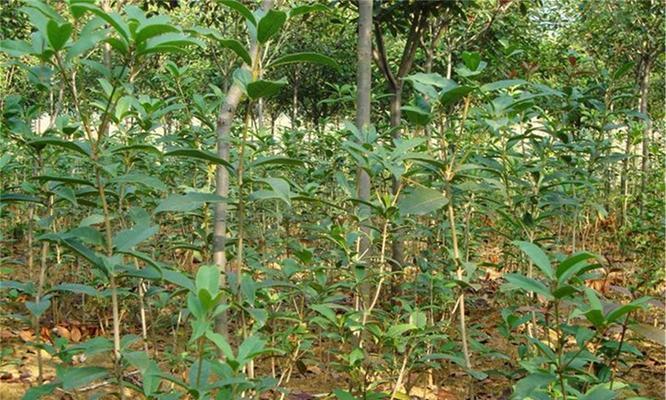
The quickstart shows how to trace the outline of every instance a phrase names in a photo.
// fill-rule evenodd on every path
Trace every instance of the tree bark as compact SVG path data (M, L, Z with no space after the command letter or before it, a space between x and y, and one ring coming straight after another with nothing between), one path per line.
M649 78L651 67L651 59L649 55L645 55L643 59L643 69L639 87L640 89L640 103L639 110L647 119L643 134L642 143L641 177L639 205L640 215L643 215L644 207L644 202L642 197L645 192L647 184L647 177L649 169L649 152L650 138L652 123L648 113L649 91Z
M371 102L371 72L372 52L373 0L359 0L358 40L357 47L357 54L358 60L357 73L356 126L360 132L364 132L370 126ZM357 197L361 200L368 201L370 198L370 193L371 183L369 174L366 170L359 166L357 169ZM362 257L367 256L370 246L369 238L370 230L368 227L361 227L363 234L359 241L358 252ZM366 299L370 294L366 287L361 289L363 298ZM368 208L362 205L361 208Z
M388 82L390 94L392 94L389 107L390 115L390 126L392 130L392 138L399 139L402 133L400 128L401 122L401 110L402 102L403 78L410 72L415 58L416 52L422 37L427 21L427 13L420 8L415 11L410 29L400 61L397 72L394 74L389 65L382 32L381 29L381 21L375 21L375 38L377 46L376 51L372 53L377 64ZM392 257L392 268L395 272L400 269L404 263L404 244L400 238L394 236L391 243ZM395 196L400 185L400 180L394 178L392 182L392 191Z
M227 93L219 114L216 127L217 141L217 156L226 161L230 161L231 129L237 108L242 98L242 89L237 83L233 83ZM227 284L226 276L230 270L225 251L227 222L227 202L218 202L215 207L214 235L213 240L213 261L220 271L220 287L225 288ZM229 172L224 166L217 164L216 169L216 194L227 199L229 192ZM224 311L216 319L216 332L228 338L227 315ZM259 52L259 46L257 42L253 41L250 48L250 55L254 64ZM272 6L272 0L264 0L262 4L263 11L268 11ZM242 68L251 69L246 63Z

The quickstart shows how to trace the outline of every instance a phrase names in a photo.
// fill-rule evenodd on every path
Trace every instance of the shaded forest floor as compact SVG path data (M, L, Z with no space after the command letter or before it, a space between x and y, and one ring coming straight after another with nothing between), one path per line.
M507 300L499 290L502 283L502 274L488 269L485 277L478 280L480 287L469 295L467 301L468 324L471 338L481 343L486 351L473 351L472 360L475 370L486 372L489 376L481 381L473 379L457 365L444 360L441 369L433 372L432 386L427 384L427 376L423 373L406 377L405 381L413 383L409 397L403 395L400 399L427 400L510 399L512 385L523 376L514 373L519 370L517 347L500 334L498 328L502 321L500 312ZM28 388L37 384L37 353L27 343L36 339L33 331L15 320L3 316L13 312L19 312L23 299L19 298L14 304L3 304L0 322L0 400L20 399ZM628 332L628 341L643 353L643 357L625 356L619 368L618 377L631 385L634 393L625 397L638 396L655 399L664 399L666 391L666 348L638 337ZM346 389L348 376L331 368L323 361L331 358L326 353L339 344L323 342L309 359L319 360L304 364L303 368L295 369L288 383L282 386L287 392L286 399L303 400L334 397L329 395L334 388ZM42 329L42 338L48 341L60 336L76 343L98 336L110 336L110 331L105 330L102 323L98 326L82 323L72 319L67 323L45 323ZM606 296L613 301L627 301L627 290L621 290L637 266L636 262L618 254L619 249L614 248L614 261L621 260L622 273L605 283L616 290L607 291ZM95 382L77 393L58 392L47 399L63 399L116 398L108 393L116 388L108 382ZM652 289L658 306L635 316L637 320L660 328L664 327L664 303L659 299L664 287L657 287ZM79 365L111 367L109 355L84 360L77 358L72 362ZM160 353L172 347L174 337L166 336L151 339ZM44 377L48 381L55 379L55 362L43 351L45 363ZM271 375L270 359L259 359L257 363L258 376ZM497 258L498 248L487 249L481 258ZM128 379L140 384L140 375L130 370L125 372ZM262 394L262 399L280 399L280 392ZM13 276L10 278L26 281L29 277ZM139 326L132 331L123 333L140 334Z
M496 329L501 320L499 312L501 305L495 304L494 295L500 283L499 278L481 280L482 288L471 300L469 322L477 339L483 341L484 345L498 352L484 355L475 354L473 360L476 369L487 372L490 376L482 381L474 380L454 364L448 364L434 374L434 387L427 387L425 376L411 376L410 380L417 382L410 392L410 399L456 400L473 399L509 399L513 382L506 375L517 367L514 361L509 361L497 354L515 355L515 349ZM0 336L4 356L0 368L0 400L20 399L27 389L36 384L37 370L37 356L34 349L27 346L26 341L34 339L33 332L8 323L4 319ZM641 340L633 342L645 356L630 361L620 369L620 377L628 382L636 385L635 392L641 396L656 399L664 398L665 389L666 355L664 348L646 341ZM346 376L325 367L312 364L302 371L295 371L291 380L286 386L290 394L285 398L296 400L323 398L334 389L345 386ZM109 385L92 384L87 391L79 393L77 398L62 392L51 399L64 399L89 398L94 393L101 393L113 387ZM53 335L62 334L81 340L77 335L84 329L75 325L61 326L49 328ZM46 361L45 378L52 381L55 374L54 363L47 354L42 354ZM108 359L93 359L85 360L82 365L109 365ZM267 360L264 366L259 365L260 372L271 373ZM659 315L645 315L644 319L647 323L655 320ZM263 398L272 398L270 393ZM279 394L275 393L275 398L279 398Z

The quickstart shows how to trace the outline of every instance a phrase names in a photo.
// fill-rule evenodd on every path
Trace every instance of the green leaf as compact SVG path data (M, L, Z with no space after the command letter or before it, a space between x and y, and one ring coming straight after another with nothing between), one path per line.
M56 389L59 385L55 383L50 383L48 384L44 384L37 386L32 387L28 389L24 395L23 394L22 400L36 400L41 398L46 395L52 394Z
M420 84L438 87L441 89L456 87L458 85L453 81L443 77L439 74L435 73L422 73L418 72L403 79L410 81L414 83L420 83Z
M66 43L69 39L71 35L73 28L72 24L68 23L58 24L55 20L50 20L47 25L47 33L48 39L52 47L57 51L63 48Z
M558 283L561 284L567 282L570 277L575 275L582 269L588 265L585 261L591 258L595 258L597 256L588 252L582 252L571 256L564 260L565 261L560 262L556 270L556 276L558 279Z
M220 272L217 266L213 265L205 265L198 268L195 281L195 285L197 293L203 290L207 291L210 295L212 299L218 294L220 285Z
M315 4L310 4L299 6L293 7L289 12L289 18L293 18L297 16L313 12L325 12L330 11L330 8L323 4L317 3Z
M3 52L12 57L21 57L25 55L33 53L33 49L29 42L21 40L0 40L0 52Z
M236 55L242 59L244 63L251 67L252 61L251 57L249 53L239 41L234 39L228 39L218 38L217 41L222 47L227 48L233 51Z
M409 322L414 325L419 329L423 329L426 327L427 323L427 316L425 312L418 310L416 310L411 313L409 318Z
M390 326L386 334L388 337L395 338L402 335L404 333L408 331L417 329L416 325L409 323L405 323L407 324L399 324Z
M76 195L73 189L69 187L63 186L57 186L52 189L53 193L55 193L58 197L66 200L71 203L74 207L78 206Z
M527 292L533 292L542 296L548 300L552 300L554 297L543 283L534 279L516 273L504 274L504 279L507 281L509 286L513 288L520 289Z
M151 189L159 191L166 191L168 188L162 181L155 177L138 173L130 173L128 174L111 179L110 182L114 183L125 184L139 184Z
M335 312L331 307L330 305L326 304L317 304L313 305L308 306L315 311L322 315L331 322L336 323L336 316Z
M623 316L635 310L642 308L645 303L651 298L648 297L643 297L629 303L616 308L608 313L606 316L607 323L612 323L618 320Z
M584 314L590 322L591 322L597 327L603 326L606 322L604 317L603 310L603 306L596 293L593 289L589 288L585 288L584 290L589 303L590 309L585 312Z
M555 273L552 267L548 257L544 251L538 246L532 243L523 241L514 241L513 244L520 248L522 252L526 254L533 263L550 279L555 279Z
M248 169L255 168L261 166L283 165L290 166L301 166L306 163L302 160L293 158L278 156L271 156L267 157L260 157L255 160L250 164Z
M425 126L430 122L431 118L431 114L428 110L415 106L408 105L401 107L401 110L408 120L412 124L420 126Z
M217 203L226 201L226 199L213 193L201 193L192 192L182 195L172 195L161 201L154 211L156 213L171 211L174 212L186 212L194 210L201 207L206 203Z
M257 286L254 280L250 275L245 274L241 276L240 288L242 295L242 297L248 304L253 305L255 304L256 296L256 292Z
M68 390L79 388L96 380L103 379L108 375L108 371L104 368L96 367L69 367L57 366L56 373L62 384L63 389Z
M86 294L92 296L98 296L100 295L99 291L95 288L91 286L83 284L71 283L62 283L51 287L51 291L59 291L70 292L78 294Z
M448 200L446 196L437 190L422 186L418 186L412 188L402 195L400 200L398 202L398 207L401 213L405 215L409 214L420 215L424 215L437 210L448 204Z
M158 226L136 226L132 228L120 231L114 236L113 240L114 246L117 251L127 251L134 247L140 243L156 234L159 230Z
M91 156L90 146L86 143L73 142L55 138L42 138L40 139L33 140L27 143L34 147L38 150L40 150L48 145L55 146L74 151L86 156Z
M610 400L615 399L616 393L612 390L610 390L602 385L597 385L587 392L584 396L580 397L579 396L579 400Z
M473 71L474 71L479 67L481 60L481 58L478 52L472 52L464 51L462 55L462 58L464 63L466 67Z
M285 202L289 206L291 206L291 194L290 187L289 183L285 180L281 178L266 178L264 179L260 179L257 181L263 182L267 184L273 189L268 196L263 195L259 197L264 199L268 198L277 198ZM253 193L256 195L257 192Z
M269 40L278 32L284 24L287 18L287 14L281 11L277 11L271 9L261 18L257 26L257 41L262 44L266 43Z
M244 364L263 352L265 348L265 341L254 335L245 339L238 349L238 354L237 358L239 362L243 365Z
M258 25L256 19L250 10L244 5L238 1L234 0L217 0L222 4L238 12L242 16L254 26Z
M452 88L443 90L439 95L439 100L442 105L449 105L454 103L461 99L474 90L474 87L464 86L456 86Z
M333 392L337 399L340 400L357 400L356 396L355 398L350 392L344 391L340 389L334 389Z
M61 176L45 175L41 175L31 178L42 182L57 182L73 184L78 185L85 185L95 187L94 183L87 180L82 179L69 176Z
M153 21L149 21L139 27L136 33L136 42L139 43L143 42L153 37L161 35L167 33L175 32L179 32L178 28L173 25L160 22Z
M152 153L162 157L162 152L154 146L145 144L136 144L134 145L123 146L112 148L111 151L113 153L126 152L134 151L144 153Z
M165 281L169 282L191 291L195 291L195 286L193 281L188 277L179 271L164 268L162 271L162 276Z
M77 240L72 238L63 238L58 241L67 247L93 264L93 265L106 271L100 255L83 244Z
M38 318L50 307L51 303L49 299L42 299L38 302L26 301L25 304L28 309L32 315Z
M42 203L41 199L37 197L19 193L2 193L0 196L0 203L21 202L25 202Z
M267 68L273 68L279 66L295 63L310 63L328 66L337 70L341 67L339 65L333 58L314 52L301 52L289 54L279 57L267 66Z
M139 53L144 55L163 52L170 52L182 50L183 47L192 45L201 47L205 47L205 45L201 40L188 36L181 32L171 32L150 38L146 43L145 48L140 51Z
M71 5L71 10L74 15L82 15L86 11L91 12L102 19L114 28L114 30L122 37L125 48L130 42L130 29L126 22L115 12L108 13L103 10L97 5L85 2L79 2Z
M527 81L520 79L514 79L510 80L502 80L486 84L481 86L480 89L481 91L486 92L503 89L509 88L511 87L523 85L527 83Z
M517 382L514 388L514 392L512 398L521 400L529 397L536 391L546 386L556 380L557 378L553 373L536 372L529 375Z
M223 165L233 173L233 166L227 161L208 151L190 148L182 148L169 151L163 154L166 157L182 157L207 161L216 164Z
M267 80L258 80L251 82L247 83L245 87L248 97L254 100L261 98L269 97L274 95L278 93L281 88L287 84L287 80L283 78L283 79L277 81Z
M212 342L221 350L224 355L226 359L232 360L236 358L235 357L232 349L227 340L222 335L213 332L209 330L206 332L205 336Z

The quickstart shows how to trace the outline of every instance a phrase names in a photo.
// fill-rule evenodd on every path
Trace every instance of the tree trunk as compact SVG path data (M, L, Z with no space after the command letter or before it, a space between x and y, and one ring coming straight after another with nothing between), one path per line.
M357 71L357 96L356 127L362 132L366 130L370 124L371 92L372 28L373 0L359 0L358 40L357 51L358 62ZM360 167L357 167L357 197L362 200L368 201L370 197L370 190L371 184L370 177L367 171ZM369 237L370 229L366 227L361 227L363 234L359 242L358 250L360 255L366 257L370 247ZM363 298L369 297L369 292L366 287L361 289ZM367 206L360 206L366 209Z
M400 128L401 122L402 85L402 81L400 81L397 87L393 92L390 102L390 126L392 130L392 135L394 139L399 139L402 133ZM404 262L404 242L397 237L394 237L391 243L392 257L392 271L399 271ZM394 177L392 181L392 192L394 195L398 192L400 184L400 180Z
M231 129L237 108L242 98L242 91L239 84L235 83L229 88L217 120L216 132L217 136L217 156L226 161L230 160ZM227 287L226 276L229 270L225 252L227 220L227 205L224 201L215 205L215 213L213 247L213 261L220 271L220 287ZM216 194L227 199L229 192L229 171L223 166L218 164L216 168ZM228 338L227 321L227 315L224 311L216 319L216 332ZM252 41L250 55L254 64L259 52L259 47L256 41ZM262 4L263 10L268 11L272 6L272 0L264 0ZM244 64L243 68L249 69L251 66Z
M646 190L649 166L649 146L652 123L649 117L648 111L649 93L649 78L651 67L651 60L649 55L645 55L643 59L643 69L640 84L640 105L639 110L647 119L644 132L643 131L641 170L641 180L639 204L640 215L643 215L644 207L643 194L644 196Z
M291 128L294 129L296 128L296 122L298 111L298 80L296 72L294 75L294 81L292 97L292 105L291 124Z

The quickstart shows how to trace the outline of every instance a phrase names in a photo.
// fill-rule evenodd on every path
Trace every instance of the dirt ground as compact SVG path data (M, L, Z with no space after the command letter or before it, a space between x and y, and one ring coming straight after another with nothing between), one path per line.
M512 381L496 371L507 371L516 366L507 365L507 360L496 357L475 354L472 360L476 370L488 372L489 377L482 381L474 380L453 364L448 364L433 376L434 387L427 387L424 377L409 377L417 383L410 392L410 396L402 393L399 399L426 400L474 400L506 399L510 398ZM2 342L2 358L0 362L0 400L20 399L27 389L36 384L37 370L37 353L26 345L25 339L31 340L30 332L0 324L0 338ZM666 355L664 347L642 340L633 342L645 356L620 368L619 378L636 386L635 395L656 399L663 399L665 391ZM302 400L328 398L331 391L336 388L345 388L347 379L344 375L309 364L305 371L295 371L286 387L289 393L285 399ZM498 283L491 282L492 287L485 295L482 290L470 310L469 323L477 333L484 337L486 346L501 353L511 354L515 351L496 330L501 318L499 314L500 306L494 304L492 292ZM48 398L66 400L100 398L116 398L104 392L112 389L112 385L101 385L97 383L92 390L79 393L69 393L59 392ZM42 353L45 364L44 376L47 381L54 379L55 373L53 362L47 354ZM109 365L109 359L86 359L81 365ZM270 373L268 366L257 366L261 372ZM68 335L76 334L76 327L70 327ZM279 394L269 395L265 398L279 398ZM68 332L56 332L52 329L54 335Z

